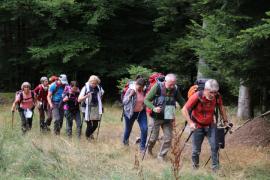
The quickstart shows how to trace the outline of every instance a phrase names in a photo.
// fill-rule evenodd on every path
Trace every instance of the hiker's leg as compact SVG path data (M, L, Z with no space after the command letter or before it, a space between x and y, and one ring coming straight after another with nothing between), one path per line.
M60 133L60 119L59 108L57 107L58 105L57 103L52 110L52 114L54 121L54 133L57 135L61 134Z
M139 117L138 116L138 121L141 133L140 149L140 150L144 150L145 149L145 145L147 140L147 134L148 130L147 119L146 111L144 109L142 112L141 110Z
M171 146L172 136L173 129L172 122L173 121L168 121L170 122L165 122L161 125L163 132L164 136L163 141L161 145L159 156L162 157L166 156L166 155L168 152Z
M24 112L22 109L20 112L19 110L19 114L21 119L21 129L24 135L25 131L26 133L26 123L27 125L26 119L24 113Z
M130 135L134 122L138 115L138 112L135 113L134 112L131 118L129 118L125 115L124 114L125 124L125 128L123 138L123 144L128 145L129 143L129 139Z
M162 123L162 120L157 120L153 119L154 125L153 123L152 130L151 129L152 133L151 137L149 137L148 148L148 150L151 154L152 148L153 148L155 144L158 139L159 135L159 130Z
M219 167L219 163L218 150L217 133L217 128L216 124L212 124L207 134L209 144L211 148L212 167L213 170L217 170Z
M50 126L52 119L52 111L49 106L48 104L47 107L46 112L47 118L45 124L47 129L49 125Z
M85 133L86 137L89 138L91 134L90 134L92 126L92 122L90 121L85 121L87 125Z
M77 130L77 135L79 139L81 135L81 133L82 123L80 113L80 111L77 111L75 115L76 126Z
M40 130L43 130L45 127L45 111L43 107L41 106L38 107L39 112L40 124Z
M32 124L33 116L31 118L27 118L27 119L29 130L32 128Z
M64 112L66 119L66 132L69 137L73 136L72 135L72 129L73 121L73 117L72 113L67 110Z
M59 107L60 123L60 130L62 128L64 116L64 110L62 105L61 107Z
M205 135L204 130L203 128L197 128L199 129L195 129L192 135L192 158L193 166L194 168L198 168L199 166L199 157L201 150L201 146Z
M93 127L91 135L94 133L98 126L98 124L101 122L98 120L93 120L93 125L92 129Z

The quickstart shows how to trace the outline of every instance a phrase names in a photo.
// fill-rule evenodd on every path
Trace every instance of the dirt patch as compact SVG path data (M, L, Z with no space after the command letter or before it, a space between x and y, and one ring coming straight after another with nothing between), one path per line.
M267 119L263 118L259 118L251 121L236 131L229 135L228 136L226 141L229 146L239 146L237 145L244 146L259 146L263 147L270 146L270 121Z

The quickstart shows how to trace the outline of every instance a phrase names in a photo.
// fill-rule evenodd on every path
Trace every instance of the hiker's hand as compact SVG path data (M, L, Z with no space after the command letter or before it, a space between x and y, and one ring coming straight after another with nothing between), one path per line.
M85 96L85 98L89 98L92 94L92 92L88 92Z
M155 111L153 112L160 113L162 109L160 108L162 107L156 107L152 110Z
M191 131L194 131L197 127L196 128L196 123L192 122L189 124Z
M131 90L131 93L129 95L129 99L131 99L131 97L135 95L135 91L133 90Z
M12 106L11 111L14 112L15 112L15 106Z
M229 124L228 126L228 121L225 121L224 123L224 127L229 127L230 128Z
M49 103L50 109L53 109L53 104L51 103Z
M63 100L64 102L68 101L69 98L66 96Z

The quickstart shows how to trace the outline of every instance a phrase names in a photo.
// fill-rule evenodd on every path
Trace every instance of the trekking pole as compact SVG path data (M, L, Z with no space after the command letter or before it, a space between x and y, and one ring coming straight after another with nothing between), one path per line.
M180 155L181 154L185 147L190 138L194 131L191 131L187 139L186 139L184 144L180 151Z
M152 126L151 131L149 137L147 141L147 143L143 154L142 161L143 161L147 150L149 145L149 142L151 138L153 131L154 128Z
M98 138L100 126L102 119L102 113L101 115L100 122L99 121L97 132L97 134L96 141Z
M185 124L179 136L179 141L187 125L187 121L185 121Z
M225 137L228 132L229 132L233 125L232 123L228 123L230 124L225 128L226 130L224 134ZM205 167L209 162L211 158L211 154L208 159L204 165L203 167ZM218 154L220 149L220 144L218 148Z
M13 129L14 119L14 113L16 112L12 111L12 123L11 121L12 125L12 129Z

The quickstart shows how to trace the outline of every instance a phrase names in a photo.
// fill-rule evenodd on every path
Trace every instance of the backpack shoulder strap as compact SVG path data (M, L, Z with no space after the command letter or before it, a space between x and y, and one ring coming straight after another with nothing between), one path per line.
M56 81L55 84L56 86L53 92L52 91L52 95L53 95L57 92L60 87L60 85L57 85Z

